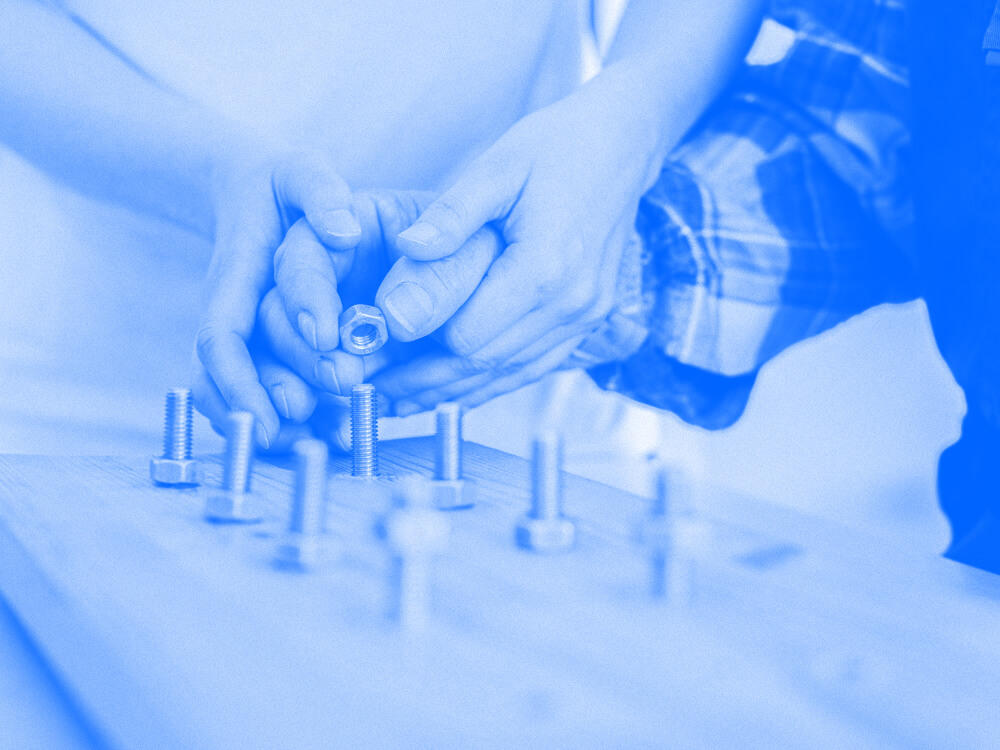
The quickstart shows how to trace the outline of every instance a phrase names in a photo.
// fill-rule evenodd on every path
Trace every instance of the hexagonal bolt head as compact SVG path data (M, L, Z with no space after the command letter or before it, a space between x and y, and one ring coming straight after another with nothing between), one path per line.
M236 493L223 490L209 495L206 500L205 519L214 523L247 524L259 523L262 519L248 508L249 502L252 497L251 493Z
M150 474L153 481L162 485L199 485L202 479L201 464L197 459L185 459L179 460L160 457L153 457L150 462Z
M362 356L372 354L383 346L388 340L388 332L386 322L382 313L377 307L359 304L349 308L342 313L339 320L340 339L343 350L349 353Z
M470 508L475 505L475 485L467 480L446 480L433 479L428 480L430 493L435 507L440 510L453 510Z
M572 548L575 542L575 524L567 518L539 519L524 515L519 521L516 527L515 538L520 547L544 554L553 554L563 552Z
M275 563L278 567L304 570L317 564L319 541L315 536L306 536L299 534L288 534L278 546L275 557Z

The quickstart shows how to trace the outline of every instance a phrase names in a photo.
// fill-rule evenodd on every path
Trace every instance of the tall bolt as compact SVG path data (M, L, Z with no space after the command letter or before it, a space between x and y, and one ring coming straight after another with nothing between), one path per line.
M352 475L356 477L374 477L378 475L378 410L374 386L370 384L361 384L353 386L351 397L351 427L353 462Z
M255 523L261 521L259 517L247 513L245 506L250 494L250 480L253 457L253 442L254 416L247 412L234 412L229 415L228 423L227 442L222 490L212 494L208 497L205 514L207 519L217 522L240 523Z
M554 433L542 433L534 442L532 476L533 495L531 511L518 522L515 537L519 546L543 553L555 553L567 550L573 546L575 539L575 524L563 516L561 511L562 497L562 447L560 438Z
M687 480L680 472L671 470L658 461L654 465L655 488L650 513L638 529L639 540L647 549L650 568L650 592L653 597L677 605L683 605L690 601L693 593L697 552L703 545L704 527L694 516L689 505L687 496L689 489Z
M318 537L322 529L327 477L328 448L324 442L317 440L300 440L293 446L297 459L296 485L291 507L288 530L284 541L279 545L276 560L279 564L304 568L314 563Z
M462 477L462 407L456 403L442 403L436 409L435 477L430 483L435 506L442 510L453 510L472 507L475 503L473 484Z
M392 612L404 630L418 631L424 628L428 619L432 559L446 547L451 525L443 515L430 508L430 492L426 479L414 475L405 478L396 486L397 501L400 506L386 518L383 525L384 533L393 556L392 577Z
M175 388L167 391L163 440L164 444L163 456L151 459L150 470L152 481L165 485L193 485L201 482L201 470L200 463L192 458L192 438L193 416L191 394L189 389Z
M462 413L460 404L448 402L438 405L436 412L436 428L435 479L449 481L456 481L462 477L461 456L462 428L461 421Z

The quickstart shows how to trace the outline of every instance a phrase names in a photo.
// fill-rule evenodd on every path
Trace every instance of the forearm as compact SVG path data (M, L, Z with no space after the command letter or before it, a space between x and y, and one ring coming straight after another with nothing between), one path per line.
M212 181L216 164L241 146L246 138L215 114L160 86L122 61L61 13L27 0L6 0L0 20L0 141L57 179L86 194L152 213L189 227L208 237L213 232Z
M628 93L622 112L635 126L637 143L649 154L650 185L660 164L722 90L749 50L762 21L765 0L717 0L707 3L702 0L630 0L606 58L604 70L591 83L596 85L621 84Z

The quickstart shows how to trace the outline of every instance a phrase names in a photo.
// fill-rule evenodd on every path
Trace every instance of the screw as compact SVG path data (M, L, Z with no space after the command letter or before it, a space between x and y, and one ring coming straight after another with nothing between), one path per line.
M423 629L427 621L432 558L446 546L451 524L441 515L430 509L430 489L426 479L412 475L402 479L396 487L397 501L401 506L387 517L383 525L384 534L393 553L394 615L404 630L415 631Z
M322 528L327 476L328 448L324 442L317 440L300 440L294 446L298 463L295 492L292 502L288 529L285 540L278 548L276 562L286 566L304 568L315 562L317 538Z
M234 412L229 415L229 429L227 433L227 446L224 469L223 487L221 491L208 496L205 515L208 520L225 523L255 523L261 521L259 517L247 514L244 505L250 494L249 490L251 469L253 457L253 442L254 416L247 412Z
M520 520L516 528L516 539L519 545L537 552L550 553L562 552L573 546L575 539L575 524L561 513L562 492L562 446L559 437L555 433L545 432L534 441L532 474L533 480L533 500L531 512Z
M374 386L370 384L362 384L353 386L351 397L351 427L353 462L352 475L356 477L374 477L378 475L378 454L377 450L378 434L378 412Z
M696 552L701 545L704 528L694 517L687 502L688 482L679 472L673 472L658 461L654 465L655 477L655 490L650 512L638 530L638 538L647 548L650 566L650 593L654 598L663 599L675 604L686 604L692 597L694 585Z
M437 429L436 433L435 478L431 483L435 507L446 511L474 506L473 485L462 478L462 434L461 429L462 410L460 404L448 402L438 405L436 412Z
M150 465L151 478L157 483L167 485L193 485L201 482L201 471L200 462L192 458L192 435L193 417L191 393L188 389L175 388L168 391L166 397L164 432L164 449L162 457L152 459Z

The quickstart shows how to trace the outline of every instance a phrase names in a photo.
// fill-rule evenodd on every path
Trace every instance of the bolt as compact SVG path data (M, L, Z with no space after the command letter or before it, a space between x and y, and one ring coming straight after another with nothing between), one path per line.
M261 521L259 517L247 513L245 506L251 495L249 491L251 470L253 457L253 442L254 416L247 412L234 412L229 415L223 485L222 490L212 493L207 500L205 515L208 520L221 523L255 523Z
M531 512L520 519L516 528L516 541L521 547L542 553L557 553L571 549L575 540L575 524L561 513L562 490L562 446L559 437L553 433L545 432L534 441L532 474L533 478L533 502Z
M351 429L353 460L352 476L369 478L378 476L378 411L374 386L370 384L360 384L353 387L351 397Z
M298 461L295 492L292 502L288 529L284 540L277 549L276 563L289 567L305 568L315 563L317 539L322 529L327 477L328 448L324 442L317 440L300 440L293 446Z
M151 458L150 472L153 482L164 485L195 485L201 482L201 469L200 462L192 458L192 433L193 417L191 393L188 389L175 388L168 391L166 397L164 432L164 456Z
M439 509L448 510L473 507L474 503L473 485L462 477L462 434L461 430L462 410L458 403L442 403L436 408L436 430L435 477L430 483L435 506Z
M655 477L655 490L650 512L637 531L638 540L647 548L650 566L650 592L653 597L677 604L686 604L693 596L696 551L703 545L704 525L697 522L688 503L688 481L677 471L672 471L658 461L654 465Z
M393 614L404 630L419 631L425 627L428 617L432 558L446 546L451 526L442 515L431 509L431 492L426 479L415 475L404 477L395 487L397 503L401 506L390 514L382 524L383 532L393 555Z

